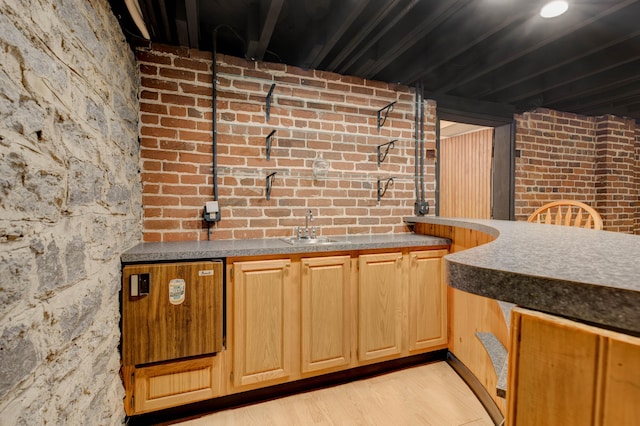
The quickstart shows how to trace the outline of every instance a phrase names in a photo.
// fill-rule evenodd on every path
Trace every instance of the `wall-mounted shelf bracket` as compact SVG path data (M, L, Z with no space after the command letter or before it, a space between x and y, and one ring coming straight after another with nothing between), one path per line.
M272 98L272 95L276 85L274 82L271 86L269 91L266 97L266 121L268 122L270 119L270 110Z
M397 139L384 144L382 144L377 146L377 164L379 168L381 164L384 160L385 160L391 148L394 148L394 143L397 142ZM386 147L384 151L382 151L382 147Z
M276 132L276 130L274 128L266 138L266 160L269 161L270 159L272 142L272 138L273 136Z
M379 202L386 192L389 186L393 184L394 177L391 177L387 179L378 179L377 182L377 199Z
M265 194L266 200L270 200L271 191L272 187L272 182L277 172L272 172L266 176L266 190Z
M389 114L393 109L394 105L397 101L395 101L377 111L377 127L379 132L381 128L385 124Z

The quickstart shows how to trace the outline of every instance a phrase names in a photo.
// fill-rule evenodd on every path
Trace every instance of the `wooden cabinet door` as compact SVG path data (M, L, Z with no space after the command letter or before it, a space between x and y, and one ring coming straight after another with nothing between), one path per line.
M640 421L640 338L618 334L617 336L613 336L608 340L606 362L603 376L602 403L602 425L630 425Z
M512 345L509 361L509 382L507 392L508 412L507 421L509 425L525 426L530 425L620 425L635 424L640 417L640 357L640 339L549 315L517 308L512 313Z
M350 256L332 256L328 257L310 258L302 259L301 296L301 351L301 369L303 373L316 372L349 365L350 359L351 336L350 329L351 320Z
M253 388L286 381L292 373L293 329L293 322L298 320L295 316L292 281L290 274L290 259L234 263L233 269L233 383L235 390L246 388Z
M402 331L403 293L402 254L398 253L363 255L359 257L358 308L358 358L361 362L400 355L402 348Z
M431 250L431 251L410 252L409 280L409 351L415 351L426 350L435 346L447 344L446 297L446 288L443 278L442 258L448 250Z

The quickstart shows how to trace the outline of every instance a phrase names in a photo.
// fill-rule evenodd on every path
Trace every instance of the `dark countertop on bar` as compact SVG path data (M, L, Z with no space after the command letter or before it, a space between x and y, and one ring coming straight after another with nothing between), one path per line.
M285 255L305 253L318 253L340 251L414 247L423 247L449 245L450 239L406 233L401 234L387 234L332 236L327 237L337 242L321 244L305 245L292 245L277 238L261 239L197 241L175 242L153 242L141 243L128 250L121 255L122 263L157 262L253 256L281 254Z
M494 241L474 248L447 255L445 261L449 284L454 288L487 297L516 304L528 308L603 326L640 336L640 236L613 232L588 230L579 228L508 221L427 217L407 217L404 222L444 225L477 230L496 237Z

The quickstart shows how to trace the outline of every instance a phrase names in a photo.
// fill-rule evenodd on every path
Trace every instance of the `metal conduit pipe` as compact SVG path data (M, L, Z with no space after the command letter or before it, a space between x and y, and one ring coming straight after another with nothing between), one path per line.
M217 58L216 60L217 52L217 27L213 32L213 50L212 73L212 98L213 142L212 150L213 156L212 164L213 170L212 169L213 183L213 196L215 201L218 201L217 171Z
M416 201L414 207L414 212L416 216L420 216L428 214L429 210L429 205L425 198L426 193L425 186L425 164L424 159L425 155L424 142L424 86L420 83L416 83L415 125L416 127L416 134L415 139L416 143L415 152L415 171Z
M424 86L421 82L420 87L420 201L422 204L425 200L425 180L424 176L425 172L425 166L424 159L425 155L424 148Z
M217 28L213 30L212 49L212 134L212 175L213 203L207 202L203 214L203 218L207 225L207 237L209 241L211 237L211 223L219 221L221 217L218 199L217 170L217 66L216 62L217 50ZM208 209L211 204L211 210Z
M414 113L415 140L414 161L414 166L415 170L414 175L415 187L416 203L416 207L415 211L417 216L417 205L420 200L420 192L419 185L420 187L419 176L419 124L418 113L419 115L418 85L416 84L415 90Z

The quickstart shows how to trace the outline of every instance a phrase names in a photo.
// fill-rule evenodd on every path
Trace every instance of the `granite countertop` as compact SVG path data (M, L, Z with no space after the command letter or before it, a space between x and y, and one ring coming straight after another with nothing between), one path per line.
M189 260L280 254L286 255L304 253L315 253L375 249L436 246L449 245L450 239L407 233L401 234L389 234L334 236L328 237L337 242L312 245L292 245L277 238L263 239L199 241L177 242L141 243L128 250L121 255L121 262L126 263Z
M496 237L494 241L471 249L447 255L445 261L451 287L529 308L625 331L640 336L640 237L635 235L570 227L508 221L440 218L436 217L411 217L404 220L408 223L427 223L474 229Z

